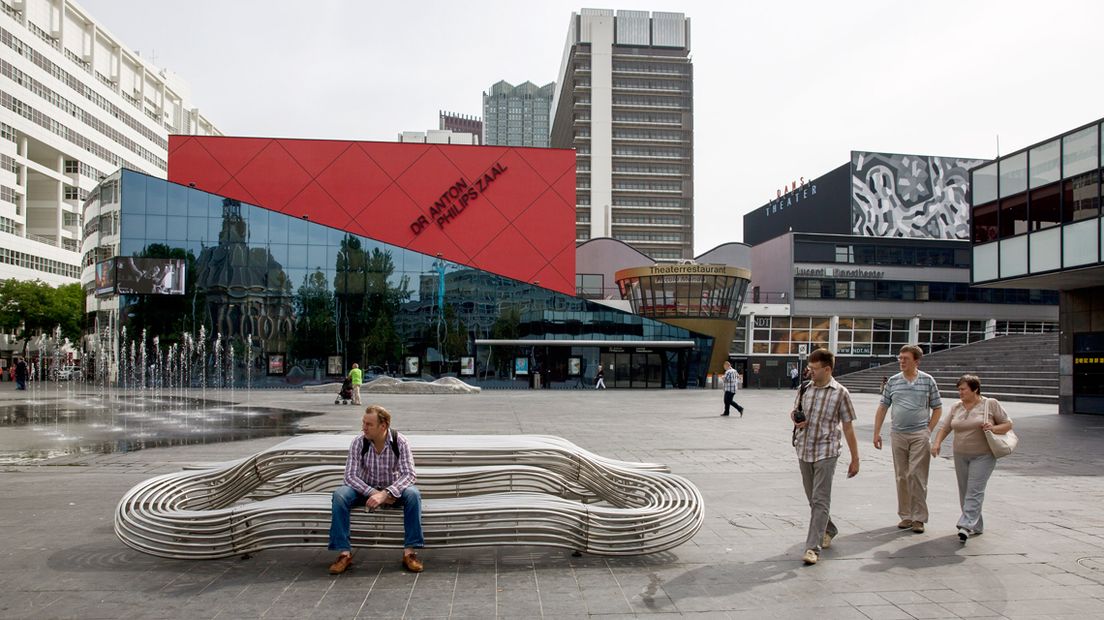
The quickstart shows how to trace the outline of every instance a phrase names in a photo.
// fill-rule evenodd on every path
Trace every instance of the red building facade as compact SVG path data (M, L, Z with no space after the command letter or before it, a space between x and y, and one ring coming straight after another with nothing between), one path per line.
M575 155L572 150L536 148L173 135L169 138L168 180L374 239L572 295L575 291Z

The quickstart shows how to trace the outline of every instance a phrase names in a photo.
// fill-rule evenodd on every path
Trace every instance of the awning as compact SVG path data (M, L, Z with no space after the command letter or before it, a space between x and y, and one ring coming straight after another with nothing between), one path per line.
M476 346L552 346L569 347L573 346L582 347L617 347L632 348L636 347L680 349L687 348L693 348L697 345L694 341L676 340L665 340L661 341L647 340L547 340L475 339Z

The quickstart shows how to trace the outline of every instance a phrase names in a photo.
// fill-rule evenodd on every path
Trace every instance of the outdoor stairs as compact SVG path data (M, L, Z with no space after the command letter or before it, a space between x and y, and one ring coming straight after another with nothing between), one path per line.
M958 400L956 381L962 374L975 374L980 378L982 394L1004 401L1058 404L1059 389L1058 333L1006 335L925 355L919 368L934 377L944 400ZM853 392L879 393L882 379L899 372L898 363L892 363L839 376L837 380Z

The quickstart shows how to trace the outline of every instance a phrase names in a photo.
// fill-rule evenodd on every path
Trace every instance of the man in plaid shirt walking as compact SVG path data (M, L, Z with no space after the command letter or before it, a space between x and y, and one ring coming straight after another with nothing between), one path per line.
M742 418L745 409L733 400L738 387L739 379L739 373L734 369L729 361L724 361L725 372L723 376L724 398L724 412L720 415L728 417L731 406L735 406Z
M341 552L329 569L331 574L340 574L346 571L352 563L350 537L350 511L363 505L369 513L379 508L402 507L404 516L404 544L403 567L412 572L421 572L424 566L414 551L424 546L421 519L421 498L419 490L414 485L416 478L412 454L406 438L402 434L390 432L391 414L381 406L372 405L367 408L362 420L362 434L352 441L345 469L344 484L333 492L329 549Z

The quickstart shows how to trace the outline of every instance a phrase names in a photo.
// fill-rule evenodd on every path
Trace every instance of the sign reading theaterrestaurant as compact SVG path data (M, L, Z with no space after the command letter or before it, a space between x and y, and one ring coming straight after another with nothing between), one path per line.
M441 194L429 209L429 214L435 224L442 230L463 212L470 204L486 191L495 180L508 169L500 162L496 162L488 171L470 183L465 179L461 178ZM417 236L430 225L430 221L425 215L421 215L409 225L410 229Z

